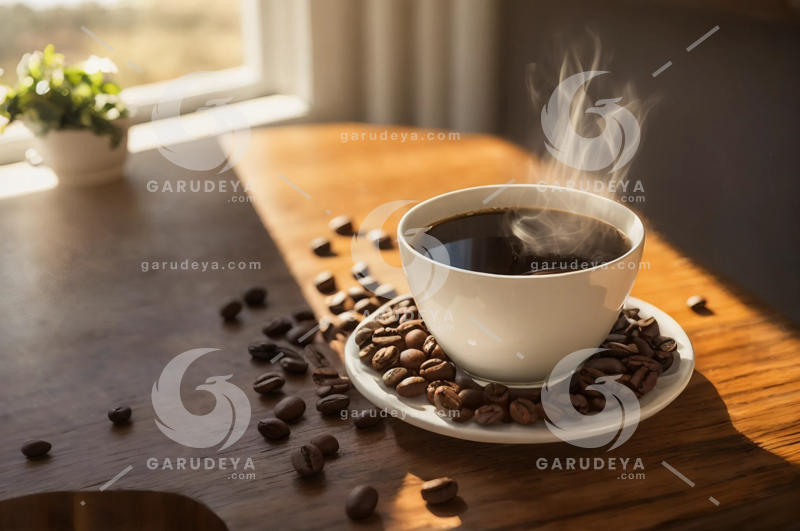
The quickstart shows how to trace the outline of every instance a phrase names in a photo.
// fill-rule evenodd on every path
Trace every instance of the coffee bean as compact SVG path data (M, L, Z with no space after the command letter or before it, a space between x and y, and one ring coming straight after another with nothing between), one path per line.
M396 387L396 392L403 397L413 397L421 395L425 393L427 388L428 383L424 378L411 376L413 377L408 377L401 381Z
M375 319L380 324L385 327L391 327L398 324L399 317L390 309L378 313Z
M656 349L665 352L671 352L677 350L677 342L673 338L662 336L658 336L653 339L653 344Z
M302 307L296 309L291 312L291 315L294 320L299 323L305 321L316 321L316 317L311 309Z
M420 367L420 375L429 381L442 380L452 381L455 377L455 367L453 363L436 358L425 361Z
M535 423L538 418L535 409L535 404L529 400L522 398L518 398L510 403L509 412L512 420L520 424L527 425Z
M433 336L429 335L426 339L423 346L423 350L431 359L435 358L444 360L448 360L447 356L441 347Z
M339 383L341 384L326 385L322 385L318 387L315 391L318 397L326 397L335 394L343 394L350 390L350 383Z
M698 310L702 309L706 307L707 301L704 297L696 295L688 298L686 302L687 306L688 306L693 310Z
M339 374L337 370L329 367L321 367L314 370L312 374L312 381L317 385L327 385L326 380L339 379Z
M337 439L333 436L329 434L323 434L311 440L311 444L315 446L319 449L323 456L329 456L337 453L340 447Z
M612 332L618 332L626 330L629 325L628 319L625 315L621 313L615 323L612 327Z
M322 452L312 444L304 445L297 449L292 453L291 460L292 464L297 472L304 477L312 476L317 474L324 468L324 458Z
M665 352L660 350L656 351L654 359L660 363L662 367L662 373L667 371L672 365L674 361L676 352Z
M121 424L125 423L130 419L131 415L131 408L124 406L120 406L115 408L108 411L108 416L109 420L116 424Z
M339 314L352 309L354 305L352 299L351 300L345 291L339 291L326 299L326 304L331 313L335 314Z
M399 318L399 322L401 325L407 322L414 322L418 321L418 311L415 305L404 309L404 311L400 314Z
M267 297L267 292L266 288L260 287L252 287L246 291L243 297L247 305L251 307L258 307L263 305Z
M381 303L385 303L398 296L395 289L391 284L383 284L374 290L374 294Z
M439 504L447 502L456 496L458 491L458 485L456 481L450 478L445 477L436 479L423 483L421 490L422 498L427 502L433 504Z
M478 384L467 375L461 371L457 371L456 377L454 381L458 384L461 389L474 389L483 392L483 386Z
M292 328L292 323L287 317L276 317L268 319L262 329L262 332L269 337L278 337L283 335Z
M303 359L286 356L280 359L280 364L283 370L288 373L297 374L305 374L308 369L308 363Z
M649 370L659 373L662 371L662 366L658 361L644 356L634 355L636 356L631 356L622 360L622 364L627 367L627 372L632 373L636 372L641 367L645 367Z
M288 437L290 433L290 428L284 421L276 418L270 418L260 421L258 424L258 431L265 437L271 440L279 440Z
M474 410L484 405L484 398L482 390L472 389L464 389L459 392L459 397L461 398L463 407L466 407Z
M373 297L368 297L360 300L355 303L353 309L355 311L362 315L371 314L378 310L380 306L380 302L377 298Z
M43 456L49 452L52 447L50 443L42 440L29 440L22 445L21 450L24 455L29 458L37 458Z
M589 368L597 370L606 375L623 374L625 371L625 367L619 359L611 358L597 358L587 360L584 365L585 368Z
M586 398L582 395L570 394L570 400L575 410L580 414L584 415L588 414L589 410L588 402Z
M606 375L599 370L584 366L576 375L578 379L578 388L582 394L588 397L592 397L603 396L603 393L597 390L587 388L595 385L597 379Z
M313 344L305 345L304 351L307 358L320 367L326 367L330 365L329 361L327 359L322 351L320 347L314 346Z
M643 337L635 337L631 339L631 345L636 345L639 355L647 357L652 358L655 352L653 348L649 344Z
M627 341L628 337L624 334L609 334L606 338L604 342L605 343L610 343L614 342L619 343L623 343L623 344Z
M365 326L359 329L355 334L354 339L357 346L361 348L372 342L372 338L375 330L369 327Z
M353 234L353 228L352 219L347 216L339 216L332 219L328 224L329 228L335 232L340 235L348 236Z
M267 394L283 387L285 383L285 379L279 374L272 372L267 372L258 376L252 388L259 394Z
M466 423L474 418L475 410L466 407L462 407L458 412L450 417L453 422L462 423Z
M393 248L391 236L387 232L380 229L374 229L367 232L366 236L367 240L380 249L389 249Z
M484 425L492 425L501 422L505 414L501 407L493 404L494 405L486 405L482 406L475 411L474 417L477 422Z
M351 272L355 280L359 281L361 278L369 276L369 268L367 263L363 261L360 261L351 268Z
M405 335L405 342L408 347L413 349L422 350L424 343L428 336L427 332L420 330L412 330Z
M292 343L304 346L310 344L313 340L316 331L314 329L318 327L317 323L310 321L302 321L287 332L286 339Z
M369 409L360 411L354 420L355 428L364 429L372 427L382 422L383 418L381 409L375 408L371 408Z
M346 513L351 520L359 520L367 518L373 514L378 502L378 493L372 486L366 485L362 485L353 489L349 495L346 504Z
M313 239L310 244L312 251L317 255L323 257L331 255L331 246L330 241L326 238L322 237L318 237Z
M359 357L362 362L371 364L374 356L378 350L377 346L373 344L370 344L363 348L359 352Z
M288 422L296 419L303 415L306 408L306 404L300 397L294 396L290 396L279 401L274 407L273 412L278 419Z
M232 300L227 302L222 306L220 310L220 314L226 322L230 322L235 321L242 308L242 304L237 300Z
M437 410L456 411L460 410L462 406L462 402L455 390L441 385L435 392L434 399L434 405Z
M370 295L363 288L359 286L360 287L352 287L347 290L347 292L351 299L356 302L369 298Z
M373 333L372 340L373 343L380 348L391 346L399 348L404 345L402 338L395 328L379 328Z
M436 390L441 387L448 387L458 394L460 391L460 387L454 382L447 381L443 380L438 380L429 383L426 390L426 396L428 401L431 405L435 405L434 398Z
M379 286L378 282L370 276L365 276L358 279L359 284L366 290L370 292L374 292Z
M248 351L254 359L265 361L270 361L278 352L278 345L270 340L264 339L258 339L251 342L248 346Z
M360 314L354 311L350 310L343 313L337 315L337 316L341 329L348 332L352 332L360 323Z
M334 275L329 271L323 271L316 276L314 280L315 287L320 293L325 294L330 294L336 292L336 281Z
M418 371L423 363L427 360L427 356L421 350L413 349L406 349L400 353L400 366L412 371Z
M399 362L400 350L395 346L387 346L389 347L380 348L374 355L371 361L372 366L379 371L384 371L397 366Z
M407 377L409 373L407 369L402 367L397 367L388 370L383 374L382 379L384 385L391 388L395 388L399 383Z
M337 413L342 410L347 408L349 406L350 400L348 396L341 394L332 394L317 401L316 408L321 414L330 414Z

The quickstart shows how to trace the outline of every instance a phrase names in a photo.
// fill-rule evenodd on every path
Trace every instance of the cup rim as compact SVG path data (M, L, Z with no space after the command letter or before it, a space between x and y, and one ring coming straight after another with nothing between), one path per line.
M410 209L405 213L398 224L397 238L399 242L415 255L415 259L421 258L433 266L446 268L450 271L490 278L503 279L526 279L544 281L548 279L563 278L574 275L586 274L601 269L606 269L609 265L618 263L639 250L644 244L646 235L643 222L636 212L608 198L580 190L550 185L520 183L509 185L488 185L466 188L449 192L432 197L421 202ZM409 243L405 235L406 229L405 225L412 214L434 200L478 189L496 189L505 187L528 188L534 187L540 190L544 188L560 192L575 193L590 196L595 200L599 200L609 203L615 208L623 208L634 216L635 223L641 227L641 237L638 242L634 242L628 252L612 261L589 268L566 272L543 275L505 275L468 270L435 261L419 252Z

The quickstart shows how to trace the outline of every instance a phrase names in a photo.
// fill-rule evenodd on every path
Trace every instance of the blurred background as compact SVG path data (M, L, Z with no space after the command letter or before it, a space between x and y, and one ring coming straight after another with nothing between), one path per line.
M197 70L218 72L183 101L182 113L193 113L211 98L226 98L243 109L253 126L335 121L401 124L500 135L547 160L540 120L541 106L563 75L598 68L612 73L594 80L588 91L588 100L624 96L620 104L638 106L643 140L625 178L641 184L632 207L642 212L673 245L728 281L800 324L800 185L795 168L800 80L800 0L521 1L517 0L158 0L0 0L0 85L14 85L21 55L52 44L73 63L93 55L110 58L118 65L117 79L129 104L138 108L134 121L146 124L156 101L170 81ZM0 136L0 164L19 163L32 145L32 134L16 123ZM691 52L685 49L717 25L721 29ZM81 28L88 28L109 46L90 38ZM669 61L673 64L657 76L652 74Z

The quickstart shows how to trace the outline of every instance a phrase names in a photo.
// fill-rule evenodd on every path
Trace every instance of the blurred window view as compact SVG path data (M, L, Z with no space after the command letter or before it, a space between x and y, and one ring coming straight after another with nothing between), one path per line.
M16 81L16 67L24 53L43 49L52 42L58 52L65 54L67 63L75 63L86 59L92 54L113 59L119 71L114 78L123 88L172 79L194 71L212 71L243 66L241 3L237 0L97 0L90 2L79 0L0 0L0 67L5 72L0 78L0 85L13 85ZM114 49L109 50L80 30L83 25ZM141 69L141 74L129 65L129 60Z

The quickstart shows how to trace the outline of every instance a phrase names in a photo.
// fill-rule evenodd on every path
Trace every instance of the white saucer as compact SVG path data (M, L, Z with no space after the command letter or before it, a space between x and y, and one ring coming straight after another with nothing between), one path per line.
M412 398L402 398L392 390L383 385L380 374L359 360L354 331L346 343L345 362L348 375L357 389L376 406L387 410L389 414L420 428L451 437L480 442L511 444L531 444L561 442L548 428L544 422L538 422L531 426L515 424L499 424L486 427L473 421L461 424L439 417L424 395ZM640 421L648 418L660 411L679 396L690 380L694 367L694 352L689 338L677 322L667 314L654 306L638 299L629 296L626 307L639 308L641 317L656 317L661 335L671 337L677 341L680 358L676 358L672 366L658 378L656 387L640 399ZM619 423L607 426L592 426L591 436L619 430ZM402 296L386 304L390 305L409 297ZM381 312L375 312L366 322L371 320Z

